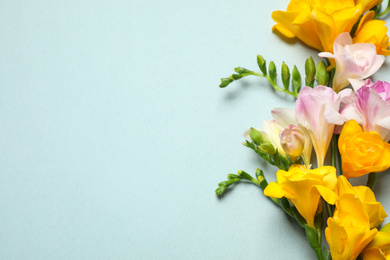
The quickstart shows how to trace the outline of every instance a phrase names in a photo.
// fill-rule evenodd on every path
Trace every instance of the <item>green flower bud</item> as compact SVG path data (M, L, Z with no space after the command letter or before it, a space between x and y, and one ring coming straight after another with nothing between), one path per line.
M282 64L281 73L282 81L285 89L288 90L290 82L290 74L288 66L283 62Z
M226 188L226 186L224 185L219 185L219 186L215 191L215 192L218 197L222 195L224 192Z
M229 78L222 78L221 80L221 84L219 86L220 88L224 88L230 84L232 81L233 83L233 80Z
M274 155L276 153L276 149L275 148L272 144L272 143L267 141L263 141L258 147L259 150L265 153L270 155Z
M253 128L250 128L249 133L249 135L251 139L256 145L260 145L264 140L264 139L261 133L257 130Z
M301 85L301 75L295 65L292 71L292 88L294 93L299 93L299 92Z
M242 75L238 74L233 74L231 75L234 80L237 80L243 77Z
M234 71L240 74L248 74L253 73L253 72L242 67L237 67L233 70L236 70Z
M261 55L258 55L257 58L257 62L260 69L264 75L267 75L266 64L266 62Z
M269 68L268 69L269 75L273 82L276 82L276 77L277 75L275 63L272 60L269 64Z
M329 82L329 78L330 76L328 71L327 70L325 63L322 61L320 61L317 65L316 69L316 73L315 77L319 85L322 85L327 86Z
M306 60L305 65L306 83L307 86L313 87L314 80L316 71L315 64L311 56Z

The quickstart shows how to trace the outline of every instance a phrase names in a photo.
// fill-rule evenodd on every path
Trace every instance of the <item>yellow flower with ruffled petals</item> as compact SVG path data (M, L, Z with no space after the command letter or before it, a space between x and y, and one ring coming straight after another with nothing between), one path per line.
M390 259L390 223L386 225L376 234L374 238L368 245L364 251L362 255L363 255L363 260L385 260Z
M338 145L342 160L342 168L344 176L348 178L361 176L371 172L380 172L390 168L390 144L383 142L382 138L378 133L373 131L369 132L363 132L362 129L355 120L351 120L346 122L341 132Z
M264 191L265 195L270 197L279 198L285 197L291 201L295 206L304 219L305 218L309 226L315 228L314 223L314 218L318 208L321 195L329 204L334 204L337 199L337 195L333 191L337 185L336 169L331 166L324 166L316 169L310 170L301 165L292 165L288 171L279 170L277 173L277 182L271 182Z
M371 43L375 45L377 53L378 54L387 56L390 55L390 51L388 50L389 44L389 37L387 34L388 30L385 25L385 21L377 19L373 20L374 12L370 11L362 17L354 36L353 41L355 43Z
M328 218L327 222L328 226L325 230L325 236L330 248L331 255L333 260L354 260L371 241L375 236L377 232L377 229L370 229L370 223L369 218L366 213L359 198L353 194L345 193L339 199L336 204L336 208L333 218Z
M353 26L358 20L361 15L366 11L382 2L382 0L321 0L308 0L304 1L300 0L291 0L286 11L276 11L272 13L272 18L277 23L273 28L288 38L292 38L296 37L308 45L321 51L333 52L333 44L337 36L343 32L350 32Z
M384 220L388 216L380 202L377 202L374 193L371 189L366 186L357 186L353 187L345 177L341 175L338 177L337 188L337 193L339 197L345 194L351 194L357 197L361 201L363 210L367 215L369 219L371 229L378 227Z

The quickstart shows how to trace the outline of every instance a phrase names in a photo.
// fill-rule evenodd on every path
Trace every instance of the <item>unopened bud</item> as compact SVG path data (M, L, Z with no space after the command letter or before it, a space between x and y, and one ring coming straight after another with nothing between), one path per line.
M281 72L282 81L285 89L288 90L290 82L290 72L288 67L283 61L282 65Z
M329 77L330 77L325 64L322 60L321 62L318 63L316 69L316 75L315 77L319 85L327 86L329 82Z
M316 72L316 69L315 64L311 56L306 60L305 65L306 83L307 86L313 87L314 80Z
M269 64L269 68L268 70L270 78L275 82L276 82L276 77L277 75L275 63L272 60Z
M259 131L254 128L250 128L249 133L249 135L251 139L256 145L260 145L264 140L263 136L262 135Z
M301 85L301 75L295 65L292 71L292 88L294 93L299 93L299 92Z
M280 133L280 139L281 145L282 147L289 156L291 160L295 162L301 154L303 150L305 142L304 134L302 130L298 127L293 125L290 125L282 131Z
M257 58L257 62L260 69L264 75L267 75L266 65L266 61L264 59L261 55L258 55Z
M272 143L267 141L263 141L258 147L259 150L265 153L270 155L274 155L276 153L276 149L275 148L272 144Z

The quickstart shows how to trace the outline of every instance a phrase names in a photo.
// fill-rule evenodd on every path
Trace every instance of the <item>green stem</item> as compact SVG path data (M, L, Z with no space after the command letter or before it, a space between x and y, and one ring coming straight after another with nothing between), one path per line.
M325 203L328 216L329 217L333 217L333 213L331 208L329 204L326 202Z
M333 135L331 143L331 165L334 167L336 167L336 161L337 145L337 137L334 135Z
M384 15L388 12L390 11L390 0L388 2L387 8L381 13L376 17L374 18L378 18Z
M296 98L298 97L298 93L296 93L292 92L287 89L280 88L276 83L276 82L273 81L270 76L259 73L253 72L252 75L256 75L257 76L266 78L275 90L279 92L283 92L293 96Z
M375 185L377 181L378 175L378 173L370 173L368 178L367 185L372 190Z

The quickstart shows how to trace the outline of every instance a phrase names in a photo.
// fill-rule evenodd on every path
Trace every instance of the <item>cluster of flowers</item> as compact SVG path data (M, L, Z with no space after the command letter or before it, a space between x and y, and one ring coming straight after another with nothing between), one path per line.
M377 230L387 216L382 204L376 200L372 189L378 177L378 173L390 169L390 84L382 81L373 82L367 78L374 74L383 64L386 56L390 55L389 46L389 39L384 21L377 19L390 10L390 0L388 9L381 13L381 0L291 0L286 11L274 11L272 17L277 23L273 29L290 38L296 37L311 47L320 50L319 56L328 59L326 67L322 61L316 66L310 57L305 64L306 86L300 89L301 77L295 67L292 73L292 91L289 90L290 72L283 62L281 74L284 88L277 86L275 64L271 62L267 70L264 59L258 55L258 62L261 74L240 67L235 69L238 74L222 79L220 87L225 87L230 83L245 76L254 75L267 78L275 89L297 97L294 109L276 108L271 111L273 121L263 121L262 129L251 128L244 133L246 140L245 145L253 150L265 160L279 168L276 174L277 181L268 183L262 171L257 169L256 178L243 171L228 175L228 180L220 183L216 192L219 197L228 186L242 180L249 180L264 190L264 194L283 209L285 213L296 219L305 230L308 241L319 259L347 260L361 257L365 260L380 259L390 259L390 223ZM369 174L367 186L352 186L348 179L361 176ZM329 249L321 247L321 239L324 221L326 225L324 231ZM331 165L325 165L325 157L329 149L331 153ZM311 163L311 158L313 147L316 157L316 168ZM314 79L318 82L318 86L313 86Z

